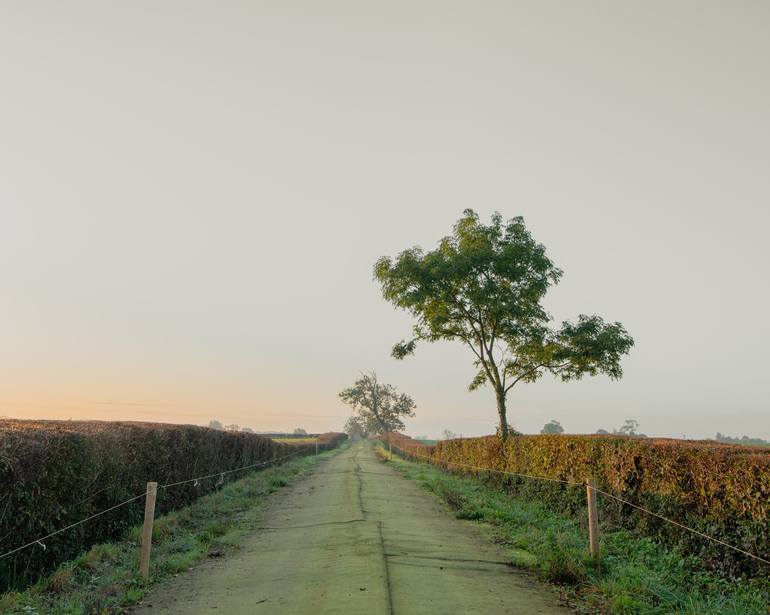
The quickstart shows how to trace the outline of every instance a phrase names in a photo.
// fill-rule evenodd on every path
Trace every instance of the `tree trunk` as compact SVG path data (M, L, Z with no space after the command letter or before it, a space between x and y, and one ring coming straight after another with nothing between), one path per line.
M507 418L506 399L504 390L496 390L497 404L497 409L499 417L499 432L500 436L503 440L507 439L509 434Z

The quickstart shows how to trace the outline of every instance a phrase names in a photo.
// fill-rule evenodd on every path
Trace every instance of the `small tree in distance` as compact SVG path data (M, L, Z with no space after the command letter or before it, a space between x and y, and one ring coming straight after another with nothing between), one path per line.
M293 432L294 435L307 435L307 431L303 428L299 427L297 428L295 428Z
M617 435L647 438L646 434L638 433L639 425L638 421L631 419L627 419L619 429L614 429L610 432L604 429L598 429L596 432L597 435Z
M366 434L405 430L405 425L402 418L414 416L415 403L408 395L398 392L392 385L379 383L375 372L364 374L352 386L339 393L341 400L353 408L357 425Z
M210 420L208 427L211 429L218 430L222 431L224 428L223 424L219 421L217 420Z
M444 429L442 432L442 438L445 440L457 439L457 434L454 432L448 429Z
M511 388L520 383L535 382L548 372L566 381L601 373L616 379L622 376L620 360L632 347L633 341L620 323L606 323L598 316L579 315L576 322L563 322L559 330L549 327L551 317L541 304L547 290L561 279L562 273L546 255L544 246L534 240L520 216L505 223L499 213L494 214L489 225L483 225L474 211L468 208L454 227L452 235L442 239L436 249L426 253L418 247L403 251L394 259L382 256L374 266L374 275L386 300L411 313L416 318L411 339L396 344L391 354L399 360L414 352L418 341L459 340L472 351L477 372L469 386L470 391L489 383L495 392L499 422L498 433L505 439L510 430L507 418L506 397Z
M613 430L613 433L617 435L621 435L641 437L647 437L646 435L638 432L639 426L639 422L633 419L628 419L624 421L624 425L617 430Z
M546 423L539 433L544 434L560 434L564 432L563 428L559 422L555 420L551 420L550 422Z
M359 438L364 440L369 435L363 421L357 416L352 416L347 419L343 430L353 439Z

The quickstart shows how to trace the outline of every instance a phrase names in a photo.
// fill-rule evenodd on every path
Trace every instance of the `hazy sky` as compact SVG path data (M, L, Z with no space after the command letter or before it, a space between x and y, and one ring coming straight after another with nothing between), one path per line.
M212 418L260 429L340 429L348 412L336 395L367 368L413 396L419 408L407 431L435 435L445 428L467 435L493 432L496 411L491 391L466 392L474 372L467 350L449 343L423 347L404 363L389 358L391 345L409 333L410 318L384 302L370 272L376 258L415 245L432 248L466 208L522 216L565 274L546 302L557 321L586 312L621 321L637 340L620 383L598 378L565 384L548 379L513 390L508 402L514 426L533 432L553 417L575 433L615 427L634 417L648 435L712 436L716 431L770 437L767 348L770 344L770 171L770 2L189 2L0 2L0 415L46 418L92 418L206 423Z

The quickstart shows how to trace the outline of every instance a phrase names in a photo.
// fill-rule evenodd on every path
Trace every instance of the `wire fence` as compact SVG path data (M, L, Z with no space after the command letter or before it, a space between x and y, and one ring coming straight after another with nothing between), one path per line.
M718 544L762 563L770 565L770 560L762 557L692 528L667 517L596 487L592 487L595 492L657 518L700 537ZM586 485L580 482L495 469L442 459L438 459L393 447L403 456L423 460L432 464L446 464L477 472L486 472L532 480L560 483L570 486L581 487ZM146 496L146 490L121 502L11 550L0 555L0 559L6 558L27 548L37 545L45 549L45 541L57 535L102 516ZM201 481L220 476L222 485L225 476L234 473L264 467L290 459L305 451L301 449L288 455L228 470L190 478L180 481L158 485L158 489L167 489L191 483L196 485Z
M7 557L32 546L37 545L45 549L45 545L43 541L45 541L61 533L92 520L114 510L146 496L146 492L143 492L122 502L69 525L59 529L47 535L31 541L21 546L0 555L0 559Z
M59 534L95 519L117 509L127 505L147 495L147 489L138 494L108 508L84 518L11 550L0 555L0 559L10 556L27 548L37 545L46 550L45 541ZM211 478L218 477L222 479L220 484L224 484L224 476L237 472L260 468L290 459L306 451L302 448L288 455L228 470L191 478L181 481L158 485L159 489L166 489L192 483L196 485L201 481ZM108 489L106 488L93 494L89 498Z
M752 553L678 522L667 517L600 489L595 487L591 487L595 492L676 526L700 537L721 545L762 563L770 565L770 560ZM424 460L434 465L443 463L479 472L486 472L534 480L562 483L571 486L584 487L585 483L555 478L517 473L492 468L488 468L442 459L437 459L392 447L404 456Z

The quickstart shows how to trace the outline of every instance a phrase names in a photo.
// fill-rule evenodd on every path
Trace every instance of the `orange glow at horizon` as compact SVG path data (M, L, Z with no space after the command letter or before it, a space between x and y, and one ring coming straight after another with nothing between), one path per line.
M0 396L0 418L59 420L133 421L205 425L211 420L217 420L225 424L234 424L260 431L290 431L297 427L302 427L309 431L340 431L347 416L344 408L332 409L323 409L307 405L288 407L286 401L267 396L251 402L240 399L221 401L202 399L195 401L189 399L166 397L151 399L143 399L137 396L70 397L65 395L44 397L26 394Z

